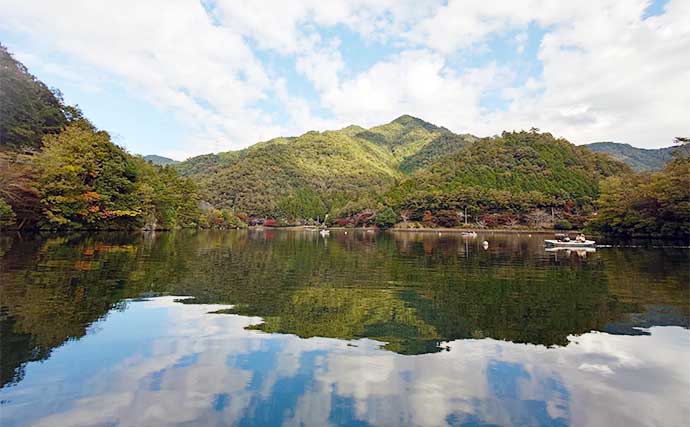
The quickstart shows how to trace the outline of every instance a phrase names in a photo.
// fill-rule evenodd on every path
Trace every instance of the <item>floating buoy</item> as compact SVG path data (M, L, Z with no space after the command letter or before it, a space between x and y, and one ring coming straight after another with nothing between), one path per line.
M489 242L488 241L484 241L483 240L482 245L485 250L488 249L489 246Z
M349 233L346 231L343 233L346 235Z

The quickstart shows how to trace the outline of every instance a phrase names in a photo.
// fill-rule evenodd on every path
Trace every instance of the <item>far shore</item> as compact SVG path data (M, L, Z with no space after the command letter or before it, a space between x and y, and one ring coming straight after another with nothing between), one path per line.
M392 228L384 229L376 227L344 227L337 226L333 227L324 227L329 230L334 230L377 231L386 231L408 233L406 232L417 233L464 233L468 232L487 233L523 234L527 233L532 234L552 234L561 233L565 234L572 233L579 233L583 231L579 230L534 229L526 228L517 229L515 228L473 228L469 227L457 228L433 228L429 227L413 228ZM275 229L298 230L303 230L316 229L316 226L308 226L298 225L300 226L276 227L250 226L249 229Z
M431 232L454 233L472 232L483 233L492 233L496 232L510 234L522 234L526 233L537 234L572 233L578 233L582 231L578 230L566 230L544 229L531 229L527 228L523 229L493 228L391 228L390 231L401 232Z

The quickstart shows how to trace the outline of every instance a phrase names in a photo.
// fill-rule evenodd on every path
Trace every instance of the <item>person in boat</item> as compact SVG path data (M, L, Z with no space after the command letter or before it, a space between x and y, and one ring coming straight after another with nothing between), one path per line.
M585 235L582 233L580 233L576 238L576 242L580 243L584 243L586 240Z

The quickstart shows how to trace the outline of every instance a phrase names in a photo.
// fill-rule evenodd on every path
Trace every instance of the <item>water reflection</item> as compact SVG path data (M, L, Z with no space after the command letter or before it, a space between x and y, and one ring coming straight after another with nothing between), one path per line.
M688 415L672 400L651 406L672 412L670 419L651 411L636 415L655 390L664 395L688 390L688 366L678 359L688 355L689 277L690 251L682 248L605 248L586 254L544 251L541 236L484 234L472 239L447 234L334 232L325 239L314 232L252 231L236 232L166 233L143 235L0 236L0 350L3 425L21 425L21 415L38 404L36 425L104 425L119 420L120 425L171 425L187 423L209 425L326 425L330 424L375 425L598 425L613 414L639 423L668 424ZM140 301L135 298L154 295L184 295L194 297L175 304L169 297ZM484 251L481 241L491 241ZM588 405L598 409L581 412Z
M367 339L352 341L323 338L303 339L293 335L269 334L245 329L261 319L234 315L207 314L223 306L178 304L170 296L143 301L128 302L126 310L111 313L97 324L97 332L59 347L45 363L28 365L23 382L1 391L3 426L82 426L89 425L148 426L176 425L291 426L309 425L436 426L482 425L527 426L597 425L687 425L689 415L685 399L688 389L687 344L690 332L680 327L653 327L647 336L620 336L594 332L568 338L567 345L556 348L494 340L459 340L443 343L447 351L409 357L380 349L382 343Z

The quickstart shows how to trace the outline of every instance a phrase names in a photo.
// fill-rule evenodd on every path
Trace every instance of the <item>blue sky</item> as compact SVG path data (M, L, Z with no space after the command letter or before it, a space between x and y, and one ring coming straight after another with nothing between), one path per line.
M559 1L531 0L525 2L346 0L285 2L239 2L227 0L154 0L144 3L128 1L95 4L84 0L68 0L55 5L36 0L0 0L4 16L0 23L0 40L40 79L62 91L67 102L78 105L97 126L111 132L117 142L137 154L157 153L180 159L197 154L237 149L277 136L344 127L350 124L372 126L390 121L401 114L411 114L458 132L469 132L482 136L535 126L579 144L602 140L625 141L640 147L668 146L674 136L688 134L687 112L690 101L690 33L686 24L690 14L690 2L679 0L584 1L572 6Z

